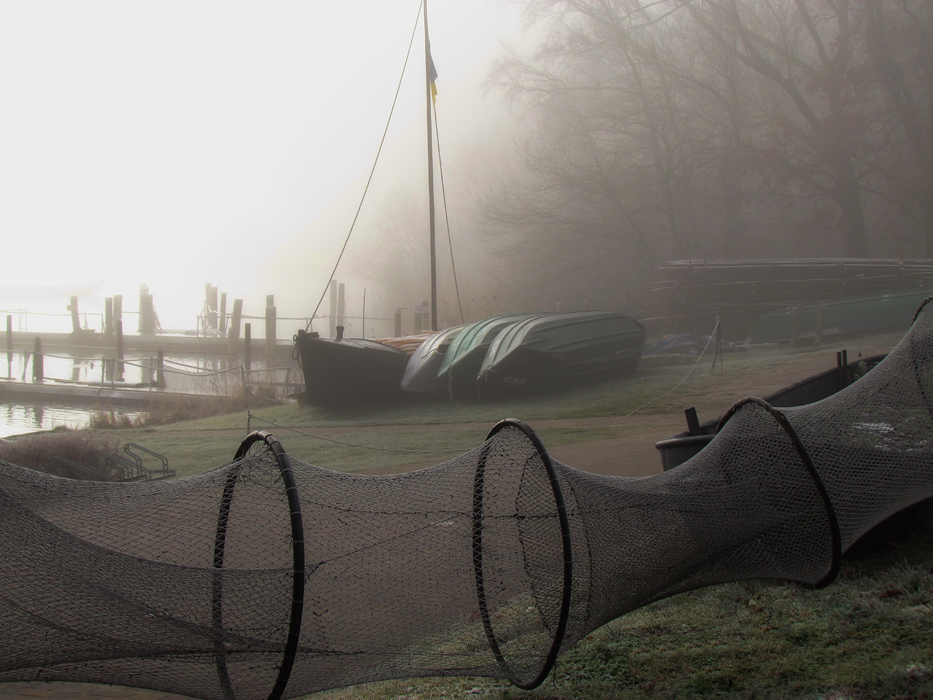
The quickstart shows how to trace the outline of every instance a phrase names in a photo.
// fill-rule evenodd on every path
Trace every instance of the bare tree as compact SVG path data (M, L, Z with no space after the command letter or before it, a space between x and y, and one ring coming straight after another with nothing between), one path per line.
M892 204L909 212L918 222L924 242L927 257L933 257L933 5L924 1L883 2L879 0L867 0L863 6L866 44L873 74L886 98L876 118L878 136L876 143L877 153L871 164L885 179L884 197Z
M793 111L775 114L778 129L774 133L783 137L776 152L774 165L834 202L840 208L839 224L843 234L846 254L855 257L867 257L868 245L857 162L858 120L853 114L858 98L850 75L855 63L859 27L853 23L848 0L795 0L793 4L764 0L752 5L731 0L706 0L701 3L684 2L683 5L716 43L782 91Z

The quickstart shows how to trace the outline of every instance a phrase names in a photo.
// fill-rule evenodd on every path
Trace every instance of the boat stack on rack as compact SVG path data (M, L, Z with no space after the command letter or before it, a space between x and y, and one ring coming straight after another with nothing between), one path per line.
M719 317L731 337L745 339L757 318L773 312L790 313L792 321L782 324L787 327L782 341L789 341L796 310L802 307L810 323L810 336L816 335L818 308L824 304L827 310L858 300L858 304L893 297L904 300L897 308L907 316L896 324L899 329L907 327L917 306L933 289L933 260L821 258L814 259L734 260L679 260L667 262L658 269L652 294L656 311L669 327L678 327L678 332L698 332L711 327ZM826 330L831 332L833 325L827 319Z

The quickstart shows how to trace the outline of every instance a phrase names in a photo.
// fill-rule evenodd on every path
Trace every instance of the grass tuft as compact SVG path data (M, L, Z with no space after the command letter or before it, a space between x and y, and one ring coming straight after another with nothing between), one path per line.
M54 431L23 436L13 440L0 440L0 460L16 464L47 473L58 473L52 462L53 457L61 457L81 462L93 462L91 455L94 450L110 453L117 453L122 448L118 436L104 432L79 431L59 428Z

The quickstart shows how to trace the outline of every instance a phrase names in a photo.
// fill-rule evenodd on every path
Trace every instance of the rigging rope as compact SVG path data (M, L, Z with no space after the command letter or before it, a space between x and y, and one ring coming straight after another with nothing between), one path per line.
M397 102L408 61L410 57L414 39L418 28L418 21L420 17L422 3L419 3L418 12L398 84L389 114L371 170L353 220L335 264L318 302L306 326L306 331L310 329L311 324L326 296L327 291L345 252L361 211L375 172L387 135L389 127Z
M248 411L248 425L247 432L251 432L249 425L249 421L255 419L268 425L319 440L345 446L384 452L401 453L415 453L419 454L440 453L453 453L460 454L467 450L461 448L455 449L416 449L390 448L357 444L312 434L295 428L288 427L260 417Z
M444 179L443 165L441 155L439 129L437 117L436 105L434 108L434 122L437 145L438 163L438 168L440 176L442 196L447 234L455 289L457 298L461 324L465 323L463 313L461 300L454 259L451 234L449 220L449 213L446 198L446 191Z

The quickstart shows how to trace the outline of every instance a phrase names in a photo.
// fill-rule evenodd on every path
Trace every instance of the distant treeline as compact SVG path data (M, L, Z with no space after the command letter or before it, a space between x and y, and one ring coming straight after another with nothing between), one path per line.
M933 3L922 0L755 0L658 1L621 0L527 0L524 11L543 38L533 55L509 54L492 78L512 99L522 118L521 168L486 186L479 218L502 252L514 298L533 296L542 308L555 305L647 310L652 306L651 283L664 260L813 257L933 258Z

